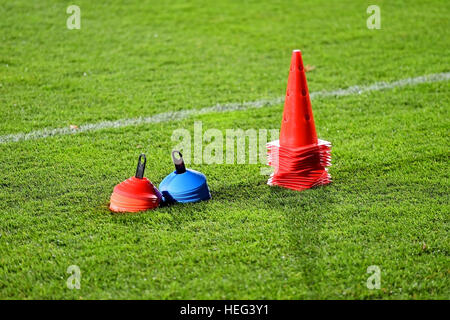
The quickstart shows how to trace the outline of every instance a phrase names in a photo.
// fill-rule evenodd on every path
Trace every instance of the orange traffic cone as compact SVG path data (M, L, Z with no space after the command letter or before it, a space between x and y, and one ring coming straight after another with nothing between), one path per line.
M309 94L302 58L300 50L294 50L292 56L284 109L280 137L280 144L287 147L301 147L307 145L314 144L318 142Z
M280 135L280 139L267 144L268 152L268 164L274 168L274 172L270 177L268 181L268 185L275 185L296 190L302 190L321 185L327 184L331 182L331 178L326 167L331 166L331 144L326 141L318 139L316 131L301 53L299 50L294 50L292 56L284 109Z

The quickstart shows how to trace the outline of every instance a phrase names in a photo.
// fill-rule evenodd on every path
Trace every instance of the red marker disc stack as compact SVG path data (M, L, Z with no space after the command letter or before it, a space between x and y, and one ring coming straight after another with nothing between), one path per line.
M145 155L141 154L139 158L138 164L135 176L130 178L115 186L110 201L110 210L116 212L135 212L153 209L158 207L162 197L160 193L150 180L143 176L145 168L146 160ZM140 162L142 158L144 158L144 163Z

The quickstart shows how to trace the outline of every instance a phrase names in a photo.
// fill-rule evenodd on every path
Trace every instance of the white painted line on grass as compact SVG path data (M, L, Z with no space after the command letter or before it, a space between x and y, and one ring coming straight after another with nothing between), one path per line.
M284 103L284 96L278 98L238 103L232 103L219 105L198 109L192 109L180 111L166 112L147 117L142 117L99 122L81 125L76 129L72 129L68 127L62 128L49 128L33 131L26 133L19 133L0 136L0 144L30 140L42 139L48 137L66 135L112 128L121 128L131 126L136 126L144 124L168 122L185 119L192 116L213 113L220 113L251 109L260 108ZM450 80L450 72L448 72L403 79L392 82L378 82L370 85L356 86L330 91L321 91L310 93L311 99L320 97L345 96L386 89L392 89L398 87L411 86L419 84L446 81Z

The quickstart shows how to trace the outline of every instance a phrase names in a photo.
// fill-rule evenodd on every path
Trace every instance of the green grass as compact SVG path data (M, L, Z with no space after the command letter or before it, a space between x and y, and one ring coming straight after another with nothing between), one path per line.
M134 174L137 155L144 151L149 159L146 174L157 185L173 168L169 154L176 142L170 140L173 129L182 128L193 131L194 121L203 121L203 130L239 128L279 128L283 105L233 113L204 115L182 121L106 130L0 145L0 299L95 299L247 298L252 299L450 299L449 182L449 82L439 82L336 98L320 98L312 101L318 136L333 143L332 185L300 192L268 187L259 169L264 165L190 165L206 174L213 196L210 202L176 205L138 214L111 214L107 208L112 186ZM377 2L381 8L382 30L366 29L367 9L367 1L281 1L266 3L259 1L182 2L129 1L128 5L112 2L77 1L82 13L82 30L66 30L66 1L0 1L0 135L126 118L224 103L279 97L285 92L291 49L302 48L304 62L317 68L307 74L311 92L449 71L449 4L442 1ZM69 290L66 286L67 266L78 265L82 271L81 290ZM366 289L367 267L373 265L381 266L381 290Z

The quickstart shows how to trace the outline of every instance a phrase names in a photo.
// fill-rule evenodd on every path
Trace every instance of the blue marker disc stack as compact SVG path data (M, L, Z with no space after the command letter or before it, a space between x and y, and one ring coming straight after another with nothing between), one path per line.
M207 183L205 175L197 171L185 168L185 166L182 155L179 151L173 151L172 154L173 161L175 165L176 170L163 179L163 180L160 184L159 188L166 202L178 202L182 203L195 202L211 199L211 195ZM179 158L175 158L175 154L178 154Z

